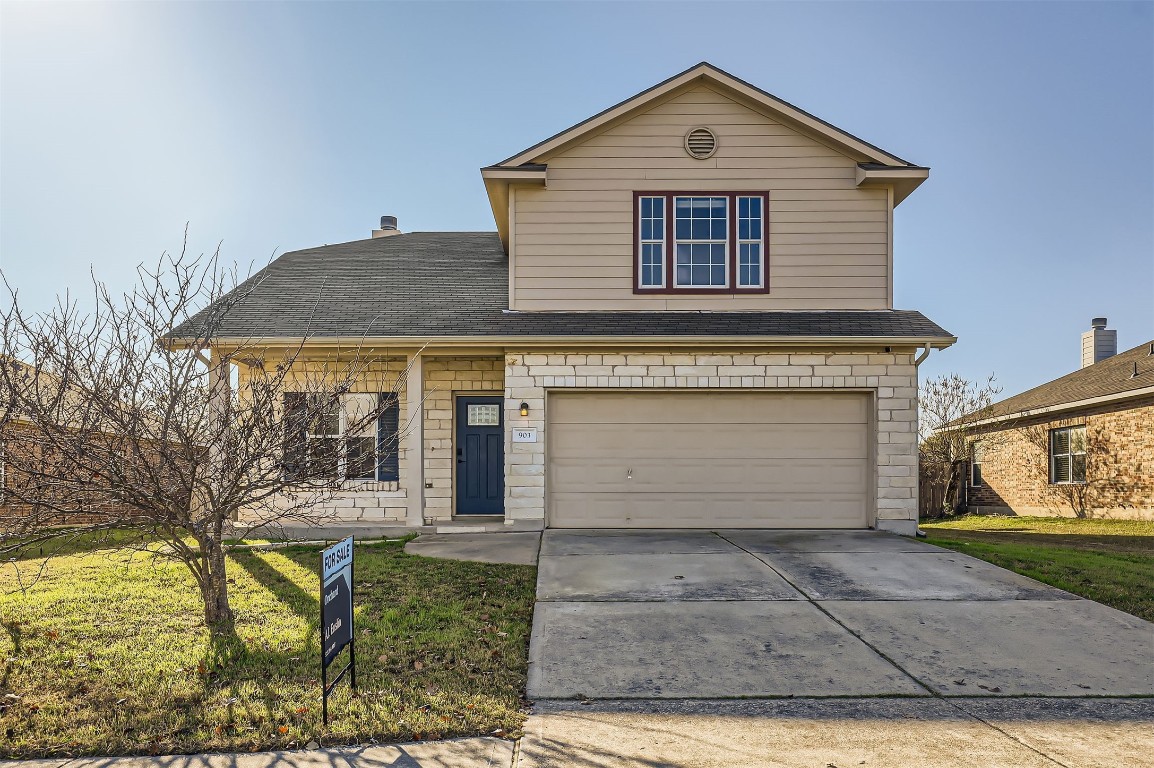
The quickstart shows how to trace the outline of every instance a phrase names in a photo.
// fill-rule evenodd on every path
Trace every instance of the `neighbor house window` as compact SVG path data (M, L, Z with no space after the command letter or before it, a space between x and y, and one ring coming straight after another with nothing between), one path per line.
M1052 430L1050 434L1050 475L1052 483L1082 483L1086 481L1086 426L1076 426Z
M286 474L311 478L341 478L351 480L367 480L396 481L398 477L397 446L399 422L399 408L396 395L389 393L355 393L336 397L297 393L285 393L286 422L285 453Z
M983 442L975 442L972 446L971 477L971 486L981 486L984 484L982 478L982 466L984 447Z
M670 193L636 194L635 227L637 261L635 267L637 292L762 292L767 289L765 256L768 197L765 193L708 193L690 194Z

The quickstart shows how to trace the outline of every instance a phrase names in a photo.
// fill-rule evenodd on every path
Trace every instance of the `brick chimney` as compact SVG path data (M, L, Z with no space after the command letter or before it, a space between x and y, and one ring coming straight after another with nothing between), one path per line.
M1082 369L1117 354L1117 332L1106 328L1108 318L1102 317L1092 319L1090 330L1082 334Z

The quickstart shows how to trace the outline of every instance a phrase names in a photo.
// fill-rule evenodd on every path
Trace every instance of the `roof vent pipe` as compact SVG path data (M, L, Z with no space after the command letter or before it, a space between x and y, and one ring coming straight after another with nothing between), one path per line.
M1091 322L1091 329L1082 334L1082 368L1087 367L1117 354L1117 330L1106 329L1107 317L1094 317Z
M380 219L380 229L373 230L372 237L377 238L401 234L398 228L398 220L396 216L384 215Z

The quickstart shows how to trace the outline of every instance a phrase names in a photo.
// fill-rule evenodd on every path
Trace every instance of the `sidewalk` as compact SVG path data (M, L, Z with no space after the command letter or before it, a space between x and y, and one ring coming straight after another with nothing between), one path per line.
M419 768L511 768L514 749L513 742L495 738L481 738L422 742L385 746L358 746L311 750L241 754L216 754L143 757L109 757L15 761L0 761L0 767L7 768L273 768Z

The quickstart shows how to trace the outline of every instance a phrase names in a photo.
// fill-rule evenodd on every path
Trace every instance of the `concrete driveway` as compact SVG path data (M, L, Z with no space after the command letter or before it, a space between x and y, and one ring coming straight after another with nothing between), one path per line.
M1154 700L1129 698L1154 696L1154 625L969 557L906 538L868 531L795 531L645 532L548 530L542 540L528 683L528 697L538 702L522 746L523 766L578 764L578 752L637 742L649 760L687 731L745 734L758 745L788 722L839 719L833 709L868 713L839 727L858 747L893 730L891 720L953 723L948 732L962 744L985 735L993 752L949 753L943 763L935 749L908 755L923 765L1094 765L1147 764L1154 752ZM1113 712L1106 730L1119 737L1108 750L1096 735L1080 748L1061 718ZM1038 727L1014 734L1021 722L1059 731L1058 758L1047 755ZM827 753L829 764L858 754ZM683 739L670 754L689 754ZM754 702L701 702L741 698L762 699ZM692 765L727 765L699 757ZM1102 734L1088 726L1072 733ZM682 765L658 760L637 765ZM754 764L747 755L734 764Z

